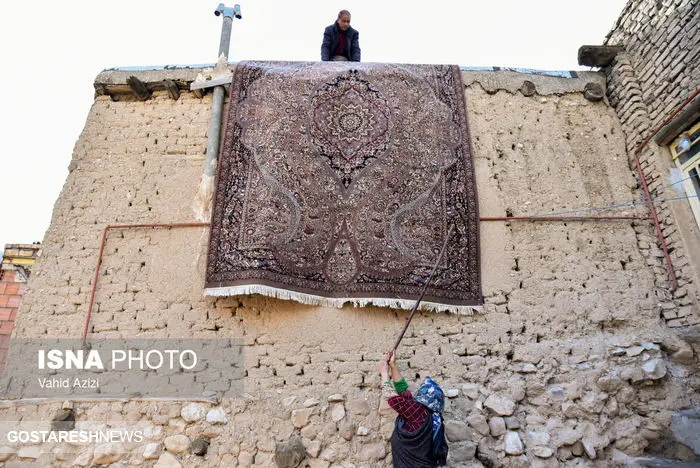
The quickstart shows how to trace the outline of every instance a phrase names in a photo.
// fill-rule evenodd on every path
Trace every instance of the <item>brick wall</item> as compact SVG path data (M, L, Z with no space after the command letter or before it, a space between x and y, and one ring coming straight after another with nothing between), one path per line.
M20 275L13 271L2 270L0 277L0 334L7 335L11 335L12 326L15 319L17 310L19 306L21 296L26 288L26 284L22 279Z
M15 321L21 297L26 289L26 280L23 274L17 271L6 269L0 269L0 368L4 367L6 353L9 346L10 338Z
M630 0L625 8L613 29L606 38L606 45L624 45L627 59L634 70L634 75L640 86L640 100L627 100L629 106L636 102L640 103L646 108L652 129L659 124L693 92L700 87L700 76L697 71L700 60L700 38L697 33L700 28L700 9L696 0Z
M626 146L631 168L636 171L634 155L640 145L665 119L700 87L700 33L700 11L696 0L655 1L643 0L630 0L615 26L606 39L606 45L624 45L624 50L607 70L608 98L620 117L626 137ZM700 233L686 201L669 201L656 204L660 218L663 235L668 246L679 287L674 293L670 293L666 267L659 249L650 250L648 260L656 272L656 294L661 304L661 312L669 327L686 327L700 324L700 310L697 285L700 274ZM674 166L667 148L659 148L652 140L639 155L640 166L652 192L660 199L678 197L672 189L667 188L669 171Z
M7 244L3 253L2 262L0 266L0 368L4 365L5 359L21 298L26 288L27 277L31 269L40 253L40 244Z
M450 466L557 466L561 463L609 463L615 449L637 456L666 433L674 409L697 405L699 383L692 349L659 322L659 299L655 294L654 233L647 220L598 223L481 223L484 310L471 316L418 313L400 349L399 365L413 387L427 374L437 379L451 394L445 413L451 449ZM142 401L3 403L0 414L5 421L46 420L68 405L77 420L127 425L141 423L153 428L145 443L115 447L57 444L48 452L16 445L0 450L0 459L32 459L59 466L122 463L152 466L156 458L189 466L272 466L277 443L299 435L308 455L305 466L392 466L388 443L395 416L380 405L378 362L404 324L407 312L372 307L331 309L255 296L222 298L202 297L208 231L202 228L112 231L106 244L89 337L240 338L245 346L245 395L202 406L225 413L228 423L193 417L190 402ZM160 91L146 102L113 102L107 96L97 97L76 147L69 173L43 244L43 255L32 274L29 291L21 305L14 336L82 336L102 230L106 224L193 222L192 206L201 176L211 99L183 92L177 101ZM640 195L626 161L625 136L616 113L603 102L591 103L582 96L587 80L603 82L602 74L584 73L576 80L504 72L464 73L482 216L522 216L622 203ZM171 437L184 435L188 441L205 436L212 442L205 458L176 446ZM527 98L518 91L526 79L534 84L538 93ZM506 447L506 432L525 446ZM505 401L513 409L495 410L493 401ZM612 214L643 214L640 210L628 208Z

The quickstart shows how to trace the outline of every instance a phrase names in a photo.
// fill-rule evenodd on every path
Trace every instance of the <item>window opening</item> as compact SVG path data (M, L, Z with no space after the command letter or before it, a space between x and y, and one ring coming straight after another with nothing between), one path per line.
M683 180L682 184L699 228L700 226L700 121L696 121L688 130L683 132L674 140L670 146L670 150L674 161L677 167L680 168L683 174Z

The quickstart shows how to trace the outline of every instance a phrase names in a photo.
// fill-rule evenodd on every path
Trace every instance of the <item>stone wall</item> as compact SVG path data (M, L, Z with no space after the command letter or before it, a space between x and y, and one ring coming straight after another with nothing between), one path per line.
M697 71L700 64L700 11L696 0L657 1L643 0L630 0L607 39L605 44L624 46L624 51L618 54L612 65L606 70L610 104L618 111L626 137L626 146L631 168L636 171L634 154L645 139L700 87L700 76ZM657 205L664 238L668 246L679 288L672 294L669 289L668 272L661 252L655 248L649 252L648 260L656 272L656 294L662 307L661 312L669 327L686 327L700 324L700 310L697 284L700 277L700 231L687 203L682 200L661 202ZM651 190L658 199L679 197L673 188L668 188L669 169L674 166L667 148L660 148L651 140L639 154L640 165Z
M687 446L667 441L673 410L697 405L699 384L693 350L660 322L654 267L648 260L655 248L654 231L648 220L596 222L481 222L484 310L470 316L418 313L399 350L399 366L413 387L427 374L438 380L449 394L445 413L451 466L608 466L614 457L635 456L662 445L666 455L691 456ZM108 235L88 337L241 338L245 346L245 394L217 402L115 400L58 402L4 401L0 407L1 420L48 424L51 418L76 419L76 427L144 427L148 438L141 442L86 446L77 444L0 444L1 460L33 460L62 466L100 464L158 466L273 466L281 444L299 439L306 456L303 467L391 466L389 441L395 415L380 402L378 363L403 326L407 312L373 307L330 309L259 297L215 298L202 296L208 230L203 228L121 230ZM67 178L16 322L14 337L82 336L102 230L106 224L194 222L191 206L201 177L211 99L184 92L174 101L166 92L155 92L151 100L112 102L108 96L97 97L76 147ZM626 202L641 195L627 163L625 135L615 112L603 102L588 102L582 95L587 81L603 82L603 74L583 73L578 80L506 72L464 73L482 216L522 216L584 209ZM538 91L528 98L517 91L527 79ZM628 208L610 214L647 216L643 210ZM211 441L206 455L201 455L201 437Z

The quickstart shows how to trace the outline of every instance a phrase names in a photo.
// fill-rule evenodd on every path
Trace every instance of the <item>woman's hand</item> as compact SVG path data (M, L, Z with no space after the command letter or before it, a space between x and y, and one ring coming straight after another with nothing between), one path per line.
M396 368L396 355L395 351L391 351L393 352L386 353L388 365L392 369Z
M396 351L392 351L385 354L385 359L389 368L391 378L394 382L398 382L402 378L397 366L396 359Z

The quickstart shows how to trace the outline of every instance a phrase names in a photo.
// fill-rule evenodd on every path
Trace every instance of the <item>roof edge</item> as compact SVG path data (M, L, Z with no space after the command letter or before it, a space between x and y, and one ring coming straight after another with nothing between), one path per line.
M549 71L520 68L492 67L469 67L459 66L463 73L464 84L468 86L478 82L488 93L503 90L513 93L520 91L527 95L537 94L544 95L584 92L586 84L595 83L605 89L605 76L603 72L580 71ZM174 99L178 99L180 91L190 91L190 84L196 79L198 74L215 65L213 64L198 64L196 65L176 65L137 67L123 67L107 69L98 74L94 82L96 95L108 95L115 100L146 100L153 91L167 90ZM195 90L195 94L204 94L207 90ZM235 69L236 63L228 63L231 69Z

